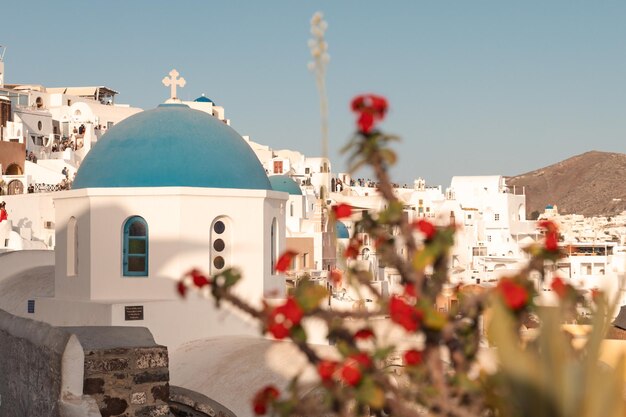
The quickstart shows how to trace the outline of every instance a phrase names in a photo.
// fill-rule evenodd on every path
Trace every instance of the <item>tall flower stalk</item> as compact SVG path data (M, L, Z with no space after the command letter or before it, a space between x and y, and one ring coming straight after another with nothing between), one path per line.
M325 39L325 35L328 25L321 12L316 12L312 17L310 22L312 38L308 41L312 59L308 65L309 70L313 72L315 76L320 102L321 133L322 143L322 156L327 159L328 156L328 99L326 91L326 84L325 80L326 74L326 68L330 58L328 51L328 45Z

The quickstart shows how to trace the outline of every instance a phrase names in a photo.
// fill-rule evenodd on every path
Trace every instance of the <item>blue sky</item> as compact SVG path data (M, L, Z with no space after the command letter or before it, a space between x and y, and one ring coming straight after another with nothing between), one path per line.
M154 0L58 1L34 0L25 11L23 2L13 1L3 5L0 44L9 47L5 57L6 83L39 83L47 86L106 85L121 92L118 101L149 109L167 99L168 91L160 82L171 68L177 68L188 83L178 96L190 100L204 93L224 108L236 131L277 149L290 148L314 157L321 153L318 101L313 75L308 71L309 18L320 9L329 23L327 38L331 57L327 77L330 106L330 150L334 171L345 169L344 158L337 153L350 136L355 122L347 106L353 96L368 91L387 96L391 109L381 128L404 138L396 147L401 158L393 174L400 183L421 176L430 184L448 184L452 175L513 175L526 172L590 150L626 152L626 2L533 1L515 2L489 1L288 1L158 1Z

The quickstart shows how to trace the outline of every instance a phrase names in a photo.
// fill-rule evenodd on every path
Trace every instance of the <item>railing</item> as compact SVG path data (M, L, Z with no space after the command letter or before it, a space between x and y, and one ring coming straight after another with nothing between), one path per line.
M51 184L35 183L37 184L33 184L35 193L42 193L51 192L62 191L70 189L70 184L66 185L61 184L57 184L53 185Z
M507 186L503 187L508 191L506 192L516 195L525 195L525 186L518 186L512 185L514 186Z

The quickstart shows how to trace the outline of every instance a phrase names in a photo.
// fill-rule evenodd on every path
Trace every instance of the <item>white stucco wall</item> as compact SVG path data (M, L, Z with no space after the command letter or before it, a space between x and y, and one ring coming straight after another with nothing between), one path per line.
M7 203L6 208L14 229L19 232L21 228L30 229L30 232L25 231L26 234L30 233L32 240L42 242L49 247L53 248L55 234L53 221L55 220L54 214L53 193L37 193L33 194L6 195L0 198Z
M236 190L168 187L164 188L133 188L74 190L56 194L57 252L57 297L99 300L168 300L175 299L174 282L194 266L206 271L210 271L211 253L210 229L214 219L226 215L232 223L231 262L226 262L241 269L244 279L237 289L244 296L259 299L265 293L284 293L284 278L272 275L269 239L272 220L276 217L278 224L278 242L276 254L280 254L284 248L285 225L284 214L287 193L261 190ZM149 230L149 277L123 277L122 272L122 230L124 222L134 214L146 219ZM67 277L67 223L71 216L76 217L78 229L78 277Z

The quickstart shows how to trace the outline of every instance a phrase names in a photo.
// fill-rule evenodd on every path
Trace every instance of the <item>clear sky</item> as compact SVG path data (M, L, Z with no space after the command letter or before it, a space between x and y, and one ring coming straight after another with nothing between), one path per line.
M191 100L203 93L225 108L235 130L275 149L295 149L313 157L321 154L318 101L313 75L307 70L310 16L321 10L329 24L327 34L330 56L327 78L330 107L330 153L335 173L345 168L344 158L337 153L351 135L355 121L347 106L353 96L368 91L386 96L392 106L382 129L400 135L404 140L396 146L401 159L393 174L400 183L421 176L430 184L448 184L452 175L517 175L589 150L626 152L626 2L536 1L338 1L283 0L279 1L162 1L152 0L62 1L34 0L4 2L0 9L0 44L8 47L5 60L6 83L35 83L47 86L105 85L121 92L117 101L148 109L166 100L169 90L161 85L161 79L175 67L188 82L178 97Z

